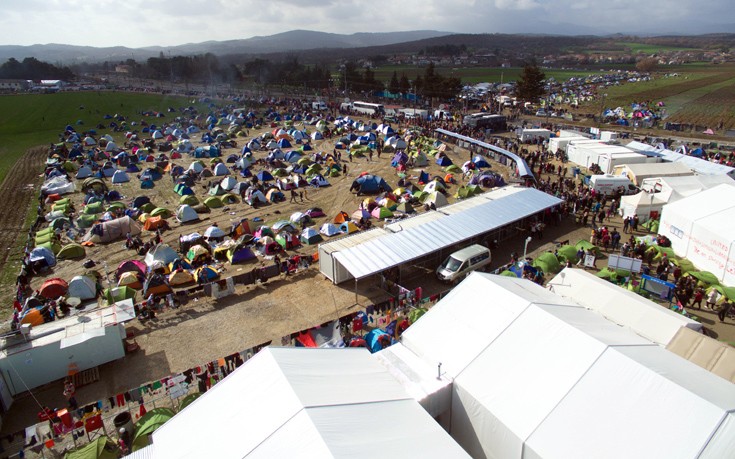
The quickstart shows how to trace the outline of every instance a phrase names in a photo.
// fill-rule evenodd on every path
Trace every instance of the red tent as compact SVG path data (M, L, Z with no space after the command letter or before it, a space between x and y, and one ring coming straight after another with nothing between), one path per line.
M54 299L64 295L68 289L68 285L66 281L60 278L53 278L45 281L39 290L39 293L44 297L50 299Z

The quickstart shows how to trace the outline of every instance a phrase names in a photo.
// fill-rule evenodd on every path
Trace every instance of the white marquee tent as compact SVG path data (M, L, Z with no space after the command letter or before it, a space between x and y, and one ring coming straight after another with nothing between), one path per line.
M158 429L153 435L152 458L200 458L207 457L228 458L284 458L288 457L311 458L345 457L358 458L386 457L463 458L469 457L414 400L408 396L399 383L364 349L328 349L266 348Z
M589 309L595 310L614 323L628 328L634 332L662 346L667 346L671 340L683 326L698 331L702 329L702 324L655 303L635 293L616 286L592 274L580 269L565 268L548 283L549 288L554 292L571 300Z
M711 272L726 285L735 286L735 213L735 187L726 184L722 184L665 206L662 212L659 232L670 239L675 253L690 260L698 269Z
M599 314L526 280L478 273L473 273L403 334L401 345L430 365L441 363L447 378L452 379L449 432L472 457L503 458L711 458L727 456L735 446L735 390L732 384L634 333L607 320Z

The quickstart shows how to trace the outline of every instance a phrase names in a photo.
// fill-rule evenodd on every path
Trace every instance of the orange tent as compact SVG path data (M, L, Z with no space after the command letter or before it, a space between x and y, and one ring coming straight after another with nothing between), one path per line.
M334 223L337 224L343 223L349 221L350 221L350 216L346 212L342 211L334 218Z
M55 299L61 296L65 295L68 289L68 285L66 281L62 279L58 278L53 278L45 281L39 289L39 293L45 298L51 299Z
M144 229L148 231L154 231L160 228L163 228L166 224L165 220L160 216L150 217L146 220L144 225Z
M39 309L31 309L21 320L20 324L29 324L33 326L40 325L44 323L44 319Z

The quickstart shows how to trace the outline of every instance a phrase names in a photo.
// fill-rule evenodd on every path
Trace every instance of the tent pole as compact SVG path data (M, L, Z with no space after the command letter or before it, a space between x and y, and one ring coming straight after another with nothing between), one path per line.
M359 279L355 278L355 305L359 305L358 298L358 280Z

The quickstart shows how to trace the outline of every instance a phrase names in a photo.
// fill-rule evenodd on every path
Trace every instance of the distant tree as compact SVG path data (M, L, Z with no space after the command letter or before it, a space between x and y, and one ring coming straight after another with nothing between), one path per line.
M391 77L390 81L388 85L388 91L394 94L401 92L400 82L399 82L396 71L394 71Z
M537 102L539 98L543 96L545 92L544 85L545 75L536 64L532 62L525 65L516 83L516 97L525 102Z
M658 66L658 62L656 58L652 57L647 57L639 60L636 64L636 69L641 72L645 72L647 73L655 70Z
M402 72L402 74L399 81L399 92L404 94L408 93L411 87L409 80L406 74Z

